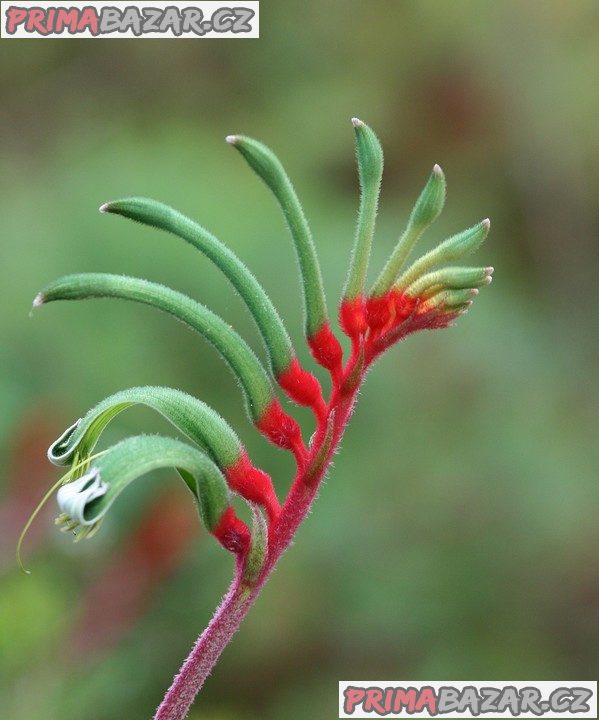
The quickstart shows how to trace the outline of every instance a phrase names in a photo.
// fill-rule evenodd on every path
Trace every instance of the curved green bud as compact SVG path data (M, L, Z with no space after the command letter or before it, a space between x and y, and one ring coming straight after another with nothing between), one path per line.
M453 262L474 251L480 246L487 236L490 228L490 221L486 219L476 225L453 236L446 240L417 260L413 264L398 280L395 287L401 290L407 288L425 273L437 265L447 262Z
M223 470L232 466L238 461L243 451L242 443L234 431L222 417L206 404L182 391L161 387L136 387L119 392L103 400L67 430L48 450L48 458L54 464L63 466L89 457L104 430L114 417L129 407L140 404L152 408L161 414L190 439L208 452L219 468Z
M406 229L398 242L392 254L381 272L371 291L371 295L380 296L390 290L407 258L418 240L429 226L433 223L442 211L446 195L446 184L444 175L439 165L435 165L428 181L417 201L411 213Z
M428 297L443 289L455 289L481 287L490 284L492 279L493 268L449 267L423 275L406 289L406 294L415 297Z
M57 493L57 501L62 514L56 522L69 530L81 530L81 538L92 533L97 527L116 499L134 480L155 469L170 467L177 468L195 499L201 517L208 530L213 532L229 505L229 491L223 475L213 462L200 450L172 438L157 436L138 436L123 440L94 460L88 472L77 479L61 486Z
M295 354L291 341L280 317L262 286L238 256L202 226L174 209L160 202L145 198L134 197L109 202L100 207L99 211L119 215L164 230L181 238L198 249L212 261L223 273L239 293L257 324L263 338L273 372L278 375L288 368Z
M473 299L480 292L475 288L466 288L468 289L446 290L442 291L434 295L428 299L423 307L427 310L437 307L458 308L471 305Z
M239 381L243 391L248 412L253 422L258 422L275 396L273 388L265 369L247 343L223 320L204 306L185 295L159 284L136 278L100 273L86 273L62 277L46 286L34 300L34 307L53 301L109 297L125 299L143 303L160 309L172 315L200 333L219 351Z
M360 202L356 234L347 278L343 293L343 297L350 300L363 295L375 226L383 169L383 153L381 145L376 135L370 127L357 118L353 118L352 123L355 129L356 141L356 153L358 166L360 186Z
M316 251L309 226L302 207L292 184L280 161L268 147L257 141L241 135L231 135L226 138L227 142L237 149L256 173L265 183L273 193L281 208L291 233L299 263L302 280L305 321L305 331L308 338L314 335L328 319L328 315L320 267Z

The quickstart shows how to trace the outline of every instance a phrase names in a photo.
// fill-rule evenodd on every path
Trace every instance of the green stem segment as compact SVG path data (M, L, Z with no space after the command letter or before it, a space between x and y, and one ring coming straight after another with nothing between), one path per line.
M302 280L306 337L312 337L328 319L328 315L320 267L316 251L309 226L302 207L292 183L278 158L268 147L257 141L241 135L231 135L225 139L240 152L250 166L272 191L284 215L292 236L299 263Z
M354 245L350 261L350 265L343 293L344 300L352 300L362 295L364 290L376 220L383 169L383 151L376 134L365 124L357 118L353 118L352 123L354 127L356 139L356 152L360 185L360 204Z
M49 284L35 299L34 306L57 300L71 300L109 297L125 299L143 303L157 308L172 315L200 333L219 351L239 381L243 391L249 416L254 423L258 423L275 397L271 382L264 368L250 347L230 326L204 306L183 294L161 285L137 278L99 273L88 273L66 276Z
M277 376L288 369L295 354L290 338L279 315L262 286L242 261L225 245L202 226L174 209L160 202L146 198L134 197L112 201L101 206L100 211L122 216L163 230L178 236L202 252L221 270L242 297L260 330L273 372Z

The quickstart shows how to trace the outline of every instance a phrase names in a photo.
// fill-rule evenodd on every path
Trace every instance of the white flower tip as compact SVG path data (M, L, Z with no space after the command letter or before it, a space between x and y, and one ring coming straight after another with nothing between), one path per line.
M443 177L445 175L444 174L440 165L436 164L435 164L433 168L433 174L439 177Z
M225 138L227 143L231 145L235 145L236 144L238 140L238 136L236 135L229 135Z
M35 297L32 304L33 308L38 307L44 304L45 299L43 294L42 293L38 293Z
M365 123L358 118L356 117L351 117L351 122L354 128L364 126Z
M488 230L489 230L491 223L489 218L487 218L483 220L481 224Z
M494 273L494 268L493 266L489 266L489 267L484 268L485 273L490 276L491 275Z
M476 288L472 288L470 291L470 297L475 297L479 294L479 290Z
M109 211L109 203L103 203L99 208L99 212L102 213L108 213Z

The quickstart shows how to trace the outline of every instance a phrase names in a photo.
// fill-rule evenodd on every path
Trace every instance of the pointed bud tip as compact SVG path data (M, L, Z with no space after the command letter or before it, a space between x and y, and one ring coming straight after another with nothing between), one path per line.
M236 135L229 135L225 138L227 143L231 145L235 145L236 144L238 140L238 136Z
M479 294L479 290L476 288L472 288L470 291L470 297L475 297Z
M33 308L38 307L44 304L45 299L43 294L42 293L38 293L34 299L33 302Z
M483 269L487 275L492 275L494 272L494 268L493 266L489 266Z
M103 203L99 208L99 212L102 213L108 213L110 210L110 203Z
M355 128L364 126L365 123L358 118L356 117L352 117L351 120L353 127Z
M491 223L489 218L487 218L483 220L481 224L488 230L489 230Z
M436 164L435 164L433 168L433 174L439 177L444 177L444 174L440 165Z

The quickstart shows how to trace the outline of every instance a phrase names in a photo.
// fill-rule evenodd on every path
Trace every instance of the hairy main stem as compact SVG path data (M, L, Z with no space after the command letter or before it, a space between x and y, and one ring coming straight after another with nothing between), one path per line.
M260 593L279 559L291 543L299 526L308 514L352 411L356 395L364 373L350 392L342 393L335 390L328 408L327 420L320 423L310 449L309 459L304 468L310 468L310 461L320 457L320 453L327 442L327 432L332 433L332 442L307 483L308 470L304 469L297 474L281 512L279 520L269 529L268 553L262 570L257 579L250 586L244 578L244 563L238 561L234 578L228 591L207 627L200 636L166 694L155 715L153 720L184 720L197 694L216 663ZM329 421L333 424L328 430Z

